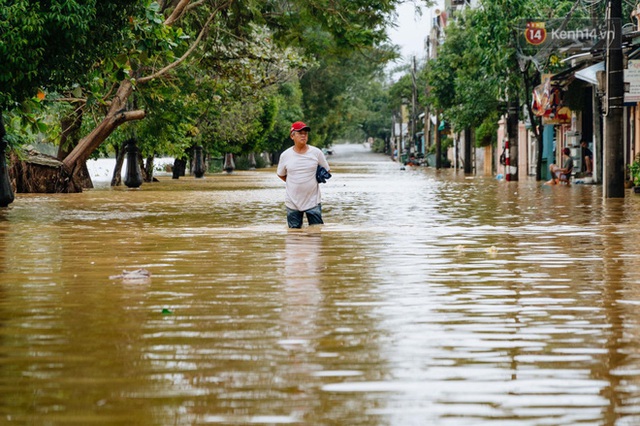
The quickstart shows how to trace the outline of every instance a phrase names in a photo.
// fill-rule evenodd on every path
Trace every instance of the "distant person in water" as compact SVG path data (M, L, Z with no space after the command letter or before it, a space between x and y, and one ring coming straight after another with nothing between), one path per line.
M418 160L416 158L414 154L411 154L410 158L409 159L405 164L405 165L414 166L419 166L420 164Z
M570 180L571 174L573 170L574 165L573 160L571 156L571 150L567 146L563 150L563 154L566 158L565 159L562 167L557 166L555 163L550 166L550 170L552 177L546 184L550 185L554 185L562 183L570 184Z
M582 148L582 155L583 163L585 166L585 170L587 176L591 176L593 172L593 155L592 151L588 148L588 144L583 138L580 143Z
M290 136L295 144L283 152L280 157L277 169L277 176L286 183L285 205L287 212L287 223L289 228L301 228L305 214L310 226L323 224L321 208L321 195L319 185L316 176L319 166L323 167L328 172L330 168L325 156L321 150L308 144L310 128L303 122L299 121L292 124L290 130Z

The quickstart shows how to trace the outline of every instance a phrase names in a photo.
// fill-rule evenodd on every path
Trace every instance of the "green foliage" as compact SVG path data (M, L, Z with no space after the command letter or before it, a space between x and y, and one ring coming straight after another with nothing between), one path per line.
M374 142L371 147L372 151L378 153L383 153L385 148L385 144L384 140L380 139L374 139Z
M293 122L305 119L302 108L302 92L297 82L286 82L278 87L278 92L274 95L273 100L277 109L277 113L274 119L273 130L266 135L261 147L264 150L268 152L278 152L283 150L292 145L289 133L290 126ZM315 127L312 128L311 140L315 140Z
M249 170L253 167L251 163L250 158L246 155L242 155L234 158L234 161L236 170ZM255 168L259 169L260 168L265 168L266 164L265 160L261 157L256 155L254 158L255 162Z
M407 73L399 78L397 82L392 85L389 90L389 101L394 109L399 109L402 104L409 102L412 98L413 87L412 78L411 74Z
M127 110L145 110L147 115L143 121L126 123L112 133L107 144L98 147L99 154L113 152L126 137L137 136L143 155L181 155L194 144L202 144L212 156L228 152L239 154L260 150L278 151L290 145L288 130L291 122L304 119L313 127L312 143L321 146L329 144L343 131L362 132L361 136L383 136L390 128L385 91L378 78L386 61L396 53L385 44L387 20L400 0L356 0L345 2L326 0L296 0L288 2L266 2L255 0L193 2L177 22L167 25L166 20L176 3L145 0L53 0L45 2L22 0L0 0L0 106L11 106L12 133L22 133L22 137L11 139L17 144L40 138L54 141L61 129L58 121L70 108L53 108L53 101L66 99L81 107L83 119L81 133L86 135L101 122L120 81L133 81L135 93L128 101ZM46 91L45 112L31 113L13 108L17 102L32 98L40 90ZM206 36L194 50L194 43L204 26ZM25 134L25 121L32 122L33 132ZM179 58L182 66L164 68Z
M502 101L517 98L526 100L531 88L525 84L539 80L539 69L532 66L530 60L518 56L514 23L526 18L548 19L565 17L573 5L574 1L540 0L483 0L478 8L464 10L452 19L446 29L445 42L439 47L437 58L428 62L422 73L427 81L429 92L426 102L441 111L454 130L481 126L479 143L489 143L487 137L491 132L486 123L494 119ZM541 66L550 66L548 62Z
M453 139L450 137L446 136L441 138L441 150L443 154L443 158L449 148L453 146ZM434 154L436 151L436 145L434 144L429 147L428 152Z
M475 130L476 146L478 147L491 146L497 144L497 133L498 129L499 113L495 111L488 115L484 120Z
M429 63L425 70L430 89L428 101L438 109L442 111L444 116L451 124L454 129L462 129L479 125L488 113L496 109L503 87L495 76L494 72L486 67L491 63L490 56L494 52L483 52L483 46L476 45L476 40L468 34L468 26L478 25L476 17L480 12L470 11L448 27L446 40L441 48L437 59Z
M315 143L320 146L329 146L341 135L349 131L353 131L354 126L359 126L364 129L366 121L364 106L357 103L361 100L367 103L367 91L372 89L377 93L381 93L375 86L380 84L378 77L382 71L386 54L384 49L371 48L365 52L361 51L346 52L339 56L321 56L319 65L305 73L301 80L301 86L304 96L303 107L310 124L313 123ZM390 124L376 125L374 127L390 127ZM369 121L370 127L367 131L373 130L373 122ZM378 104L376 108L380 111L384 109Z
M273 28L276 39L284 45L294 45L303 46L311 55L322 55L339 57L350 52L364 49L384 43L387 37L385 29L390 17L401 0L354 0L337 2L333 0L302 0L290 2L264 2L262 16L269 27ZM326 36L319 35L323 32Z
M87 73L96 60L119 46L118 42L128 14L135 8L137 2L124 0L97 1L53 0L45 2L38 2L26 0L0 0L0 108L7 108L35 95L39 87L62 87Z
M347 140L361 142L370 137L384 139L390 137L391 123L390 99L387 85L377 77L364 76L354 81L349 91L349 101L344 104L344 120L340 137Z
M631 181L633 182L635 186L640 186L640 155L637 155L635 159L628 167Z
M172 152L179 152L194 143L202 144L207 151L216 155L226 152L240 154L269 148L270 133L274 130L282 102L278 94L279 84L295 79L297 72L305 63L294 50L287 48L283 50L275 45L267 29L250 25L243 29L244 39L235 39L223 45L206 42L202 58L192 67L181 68L175 72L172 80L163 79L153 82L149 88L145 87L145 110L154 111L161 105L172 104L170 114L150 125L149 129L167 133L167 126L173 126L172 140L166 142L173 147ZM148 118L153 118L154 112L150 112Z
M304 116L313 129L313 143L318 146L328 146L340 135L354 132L354 128L366 126L361 115L363 105L355 105L374 75L382 73L383 66L394 54L393 50L384 44L386 40L385 27L399 0L355 0L347 2L337 2L330 0L306 0L287 4L286 14L281 8L284 4L277 2L270 3L266 21L273 30L276 40L284 45L301 47L313 66L306 71L300 80L303 97Z

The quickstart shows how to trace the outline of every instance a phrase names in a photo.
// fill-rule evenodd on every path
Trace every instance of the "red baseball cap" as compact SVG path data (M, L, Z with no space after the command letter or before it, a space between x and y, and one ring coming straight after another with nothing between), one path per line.
M300 121L296 121L298 122L294 122L291 126L290 133L294 132L295 131L300 131L305 130L309 131L311 130L309 126L307 126L304 122Z

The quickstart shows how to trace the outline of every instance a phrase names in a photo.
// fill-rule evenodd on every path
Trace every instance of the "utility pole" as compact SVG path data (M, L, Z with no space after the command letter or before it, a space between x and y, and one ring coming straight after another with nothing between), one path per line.
M391 159L395 161L396 157L395 152L397 144L396 139L396 113L394 110L392 113L391 141L390 142L390 153Z
M425 154L429 150L431 143L431 129L430 106L428 102L430 93L430 89L429 84L425 84L425 98L427 101L425 102L424 119L424 148ZM426 41L426 52L427 64L431 57L431 53L430 49L431 45L431 37L429 36Z
M414 55L412 58L412 70L411 74L412 78L412 95L411 118L411 129L410 150L409 148L410 154L415 154L416 122L417 117L416 110L417 98L416 63L416 58Z
M400 139L398 142L398 161L402 164L402 154L404 151L407 144L407 140L404 136L404 119L407 114L407 110L406 99L402 99L402 105L400 105ZM409 128L408 122L406 127Z
M440 111L436 109L436 114L435 139L435 148L436 146L435 152L436 156L435 163L435 169L442 169L442 146L440 126L441 122L440 117Z
M426 102L424 112L424 129L423 127L424 135L424 147L425 154L429 150L431 143L431 125L430 110L430 106ZM429 95L429 89L428 84L425 90L425 92L427 99Z
M473 170L472 157L472 149L474 149L472 142L472 128L468 127L464 129L464 174L472 174Z
M608 0L607 29L607 49L605 66L607 75L606 106L605 116L603 168L603 192L604 198L625 198L624 179L623 111L624 89L623 58L621 38L622 0Z
M505 174L506 181L519 181L518 177L519 173L518 168L518 125L519 103L517 98L514 100L510 100L508 104L507 126L508 142L508 156L507 169Z

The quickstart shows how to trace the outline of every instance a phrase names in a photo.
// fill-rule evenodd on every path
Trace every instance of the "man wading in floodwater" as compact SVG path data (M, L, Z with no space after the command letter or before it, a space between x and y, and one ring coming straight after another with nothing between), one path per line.
M283 152L280 157L277 169L277 174L286 184L285 204L287 212L287 221L289 228L301 228L304 214L306 215L309 225L316 225L323 224L321 209L321 197L319 185L316 176L318 165L329 171L329 165L322 151L315 147L307 144L310 128L304 123L299 121L292 124L290 131L290 137L294 141L294 145Z

